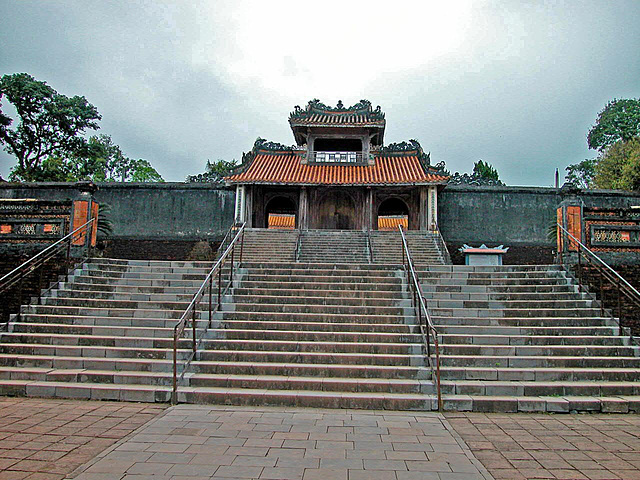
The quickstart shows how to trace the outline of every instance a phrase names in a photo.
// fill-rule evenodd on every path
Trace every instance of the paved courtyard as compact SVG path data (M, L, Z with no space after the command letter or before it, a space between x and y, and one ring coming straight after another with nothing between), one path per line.
M480 480L490 477L442 416L432 413L390 412L277 408L246 408L215 406L181 405L171 409L101 456L77 476L77 480L146 480L150 474L156 479L283 479L322 480L402 480L457 479Z
M560 415L528 414L433 413L180 405L169 409L167 405L0 397L0 480L61 480L65 478L85 480L196 480L213 478L330 480L381 479L405 480L416 479L599 479L640 480L640 415Z

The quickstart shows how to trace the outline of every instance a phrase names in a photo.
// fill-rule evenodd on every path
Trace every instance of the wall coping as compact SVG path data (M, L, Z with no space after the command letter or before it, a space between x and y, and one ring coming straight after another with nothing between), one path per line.
M607 189L581 189L570 191L559 188L551 187L519 186L490 186L468 185L447 185L444 190L445 194L447 191L466 192L485 192L508 193L522 193L552 195L565 196L569 195L586 196L609 196L636 197L640 200L640 191L611 190Z

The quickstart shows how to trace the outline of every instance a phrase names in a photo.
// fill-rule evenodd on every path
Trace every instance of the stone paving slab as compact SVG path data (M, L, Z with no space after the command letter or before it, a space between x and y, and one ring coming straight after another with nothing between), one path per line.
M475 455L496 479L572 479L640 480L640 415L590 414L553 415L549 414L493 414L471 413L446 413L445 417L451 425L461 436Z
M60 480L164 411L167 406L155 404L112 402L92 402L68 400L0 397L0 480Z
M192 405L179 405L169 409L161 416L143 426L131 435L105 451L73 474L76 480L179 480L218 479L365 480L430 480L488 480L492 478L485 468L474 457L464 442L442 415L431 412L409 412L280 408L262 408Z

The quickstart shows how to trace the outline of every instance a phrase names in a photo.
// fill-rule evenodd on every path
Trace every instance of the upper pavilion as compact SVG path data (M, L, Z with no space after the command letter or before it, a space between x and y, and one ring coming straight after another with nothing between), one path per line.
M296 228L378 229L381 224L389 225L388 217L403 218L409 229L425 229L435 227L437 190L446 184L448 177L440 170L430 165L430 157L415 140L384 146L385 116L378 105L374 110L369 101L363 100L346 109L340 101L335 108L326 106L318 100L311 100L304 109L297 106L288 118L296 144L289 146L258 139L249 153L244 155L242 164L226 179L229 184L237 186L236 220L247 221L249 226L266 227L282 223L282 219L270 221L272 216L288 216ZM386 221L381 223L379 217L386 217Z

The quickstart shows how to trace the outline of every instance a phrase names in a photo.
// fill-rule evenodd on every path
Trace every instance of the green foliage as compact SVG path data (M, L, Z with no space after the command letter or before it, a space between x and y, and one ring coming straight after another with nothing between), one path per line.
M112 209L110 205L106 203L100 203L98 210L98 224L97 228L98 234L104 236L108 236L112 233L113 229L113 224L111 220L111 215Z
M640 99L615 99L607 104L603 110L599 113L595 124L588 133L587 137L589 148L602 151L620 141L626 142L635 137L640 135Z
M8 153L16 157L18 164L12 169L11 180L36 181L42 174L41 163L50 156L64 156L77 154L85 149L87 142L81 135L88 129L99 129L97 121L102 119L96 108L83 97L75 96L70 98L57 92L44 82L38 81L26 73L4 75L0 80L0 102L4 96L14 106L18 118L14 119L2 112L0 103L0 141ZM54 161L46 169L54 169ZM65 176L65 172L56 172L56 175ZM11 128L18 119L17 126Z
M566 177L566 182L578 188L590 188L593 186L594 178L596 174L596 169L597 159L586 159L581 162L565 167L568 173Z
M486 179L492 180L499 181L499 175L496 169L486 162L480 160L474 164L472 176L479 177Z
M626 141L620 141L608 148L599 155L595 168L595 174L593 183L596 188L611 189L634 190L640 190L640 137L636 137Z
M224 177L228 176L237 165L236 160L227 161L220 159L215 162L207 161L205 173L187 176L186 182L191 183L218 183L222 182Z

